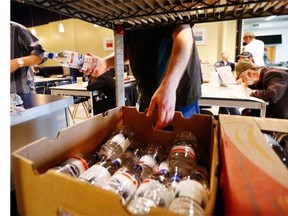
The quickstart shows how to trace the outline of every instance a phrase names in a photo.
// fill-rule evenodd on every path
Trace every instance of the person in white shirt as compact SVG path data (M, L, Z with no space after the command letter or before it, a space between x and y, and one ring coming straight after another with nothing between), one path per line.
M263 60L264 54L264 42L260 40L256 39L254 33L250 32L246 32L243 37L244 41L245 41L246 45L244 49L245 52L249 52L253 55L254 63L259 66L265 66L264 59Z

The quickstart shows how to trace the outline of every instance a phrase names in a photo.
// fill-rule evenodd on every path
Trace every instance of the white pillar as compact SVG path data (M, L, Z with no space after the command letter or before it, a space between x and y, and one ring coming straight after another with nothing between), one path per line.
M118 34L115 30L114 32L115 44L115 67L116 87L116 106L125 106L125 99L124 80L124 49L123 36L122 34Z

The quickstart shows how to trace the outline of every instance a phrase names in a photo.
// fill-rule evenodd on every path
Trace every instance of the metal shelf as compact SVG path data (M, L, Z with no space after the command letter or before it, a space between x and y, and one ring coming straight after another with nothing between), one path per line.
M188 23L197 23L210 22L261 17L272 15L281 15L288 14L288 0L188 0L102 0L25 0L26 3L32 5L70 17L79 19L111 29L115 29L115 24L123 24L125 29L133 29L158 26Z

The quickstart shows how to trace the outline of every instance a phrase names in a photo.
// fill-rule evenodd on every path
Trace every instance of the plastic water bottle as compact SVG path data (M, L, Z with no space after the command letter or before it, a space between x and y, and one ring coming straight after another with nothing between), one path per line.
M122 155L127 149L130 146L134 139L134 131L131 126L127 125L122 125L122 126L119 130L114 131L110 138L102 145L99 151L99 155L102 161L103 160L110 159L110 160L114 160L121 157Z
M173 192L168 185L169 181L169 170L168 165L166 160L161 162L157 171L153 173L150 177L142 181L134 196L131 200L126 206L127 210L133 215L147 215L150 211L151 207L156 207L167 208L171 202L173 198Z
M204 215L204 210L206 206L209 199L210 193L208 183L208 175L205 167L201 165L197 165L196 169L194 173L183 178L175 187L174 198L169 207L169 210L173 212L189 216L200 215Z
M158 169L158 167L159 163L163 160L166 155L165 156L165 152L161 144L153 142L151 143L149 143L146 147L142 157L139 160L137 164L137 170L138 168L141 172L141 176L140 177L141 181L142 181L150 176L149 175L153 173L154 171Z
M119 168L121 164L121 160L119 159L117 159L113 161L109 160L101 161L96 164L95 164L92 166L79 176L78 180L83 182L87 182L91 184L92 185L102 187L106 184L109 179Z
M176 136L174 140L173 145L168 156L168 162L169 170L171 178L171 185L172 187L179 182L179 180L186 176L191 174L195 169L197 161L196 159L197 141L196 137L195 136L192 132L188 131L182 131L175 135Z
M109 191L110 191L120 196L121 198L122 205L126 205L133 196L138 187L140 183L140 174L137 169L131 169L127 167L123 167L116 171L104 186L103 189Z
M134 139L131 144L124 153L121 157L121 167L127 167L133 169L134 169L136 165L143 153L143 148L141 144L141 143Z
M56 53L50 52L46 52L44 53L44 57L55 60L61 65L65 67L80 69L85 71L94 64L94 67L97 67L97 62L94 62L93 57L72 51L70 51L64 50L64 51Z
M63 173L71 176L75 178L77 178L83 173L90 167L96 163L98 160L99 162L99 156L97 152L93 152L92 154L86 154L80 153L73 155L66 160L59 166L53 168L56 172L61 173Z
M263 132L261 133L265 136L264 137L269 144L287 168L288 168L288 156L281 145L269 134L265 132Z

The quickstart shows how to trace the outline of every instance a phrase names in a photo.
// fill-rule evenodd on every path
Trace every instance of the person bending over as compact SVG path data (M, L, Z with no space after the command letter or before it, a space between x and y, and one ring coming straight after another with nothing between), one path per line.
M284 70L276 68L259 67L251 62L247 61L240 61L235 67L237 75L243 82L248 84L250 89L253 89L250 95L251 96L259 98L269 103L266 110L266 117L284 119L288 119L288 81L288 73ZM248 115L259 116L259 110L250 109L246 110L246 112L242 115Z

